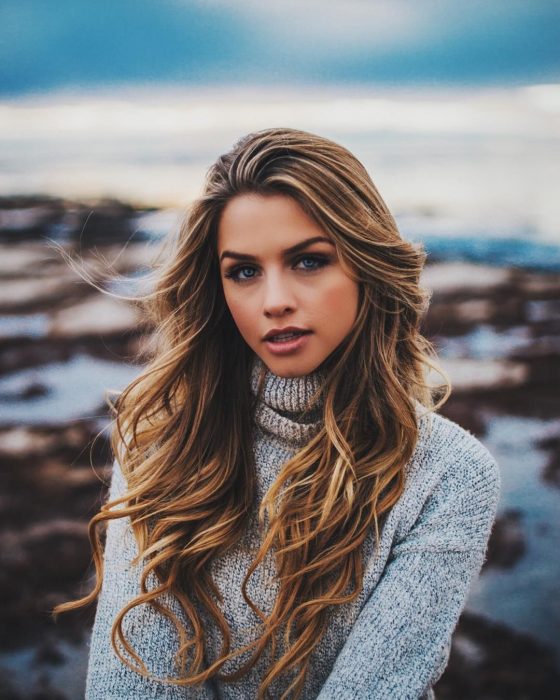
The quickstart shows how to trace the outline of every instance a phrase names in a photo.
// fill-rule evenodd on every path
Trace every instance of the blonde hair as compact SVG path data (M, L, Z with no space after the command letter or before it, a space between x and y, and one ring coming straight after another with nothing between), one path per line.
M250 670L270 644L270 663L258 689L261 699L284 672L295 677L281 697L300 696L312 652L324 634L331 608L356 599L361 589L363 573L361 546L372 526L378 542L381 523L404 490L407 463L415 450L419 429L418 407L436 411L450 396L449 382L433 387L426 382L426 369L438 369L433 346L419 331L430 297L418 284L426 253L401 238L395 221L363 165L344 147L312 133L288 128L271 128L246 135L208 169L202 195L188 208L172 254L161 267L155 289L142 300L157 338L147 368L119 395L113 407L116 418L111 441L129 488L124 496L105 504L89 523L97 585L88 596L56 607L55 614L94 602L102 588L103 560L98 525L116 518L129 518L143 565L140 594L119 613L113 625L112 644L122 661L142 674L148 671L123 634L123 618L132 607L149 604L174 621L181 642L176 658L182 677L167 681L181 685L195 685L214 677L226 682L237 680ZM214 598L221 598L210 572L210 560L238 543L251 515L256 488L251 419L256 401L249 388L252 353L235 326L224 299L217 256L217 229L221 213L227 202L241 193L290 195L332 238L342 263L360 286L359 310L351 333L325 361L321 430L286 463L258 509L263 542L245 578L242 594L261 621L262 635L242 649L231 650L230 629ZM269 551L274 552L280 588L272 612L266 616L247 595L247 581ZM219 658L205 668L203 607L222 632L223 644ZM174 594L193 629L190 637L176 615L161 602L164 594ZM253 648L250 659L232 674L219 672L225 661ZM139 665L135 667L119 650L118 641ZM151 591L146 582L154 575L158 585Z

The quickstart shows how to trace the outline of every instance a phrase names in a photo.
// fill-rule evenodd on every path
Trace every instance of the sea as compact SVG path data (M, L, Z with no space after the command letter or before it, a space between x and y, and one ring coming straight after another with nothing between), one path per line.
M110 197L161 210L166 216L150 219L151 235L164 236L180 217L185 206L201 192L207 168L241 136L267 127L282 126L304 129L332 139L348 148L361 160L396 219L403 237L424 243L431 260L461 259L501 266L519 266L551 271L560 271L560 82L501 86L389 87L385 85L239 86L130 85L54 89L0 97L0 196L39 194L91 200Z

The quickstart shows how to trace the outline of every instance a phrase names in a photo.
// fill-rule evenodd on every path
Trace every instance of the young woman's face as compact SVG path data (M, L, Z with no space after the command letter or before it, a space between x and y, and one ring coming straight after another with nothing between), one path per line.
M336 348L351 330L358 311L358 285L343 269L329 235L307 215L295 200L282 194L267 195L243 194L235 196L225 207L219 223L217 244L222 283L226 302L242 337L273 373L285 377L301 376L315 370ZM282 330L291 326L307 332L290 341L267 341L264 337L273 330Z

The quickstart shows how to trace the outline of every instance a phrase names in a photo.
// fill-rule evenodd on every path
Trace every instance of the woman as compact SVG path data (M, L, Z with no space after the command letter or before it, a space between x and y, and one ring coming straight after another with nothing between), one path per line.
M481 568L498 501L500 473L492 456L473 435L435 412L449 396L449 386L429 387L425 370L436 368L432 345L418 332L428 301L418 282L426 254L401 238L395 222L363 166L348 150L329 140L300 130L273 127L244 137L209 169L202 195L188 211L173 253L160 271L158 285L145 301L158 335L153 357L145 371L117 398L112 446L115 454L110 499L89 524L98 581L91 594L54 612L80 607L99 598L90 651L86 697L93 698L430 698L448 660L450 640L472 582ZM104 556L95 526L108 522Z

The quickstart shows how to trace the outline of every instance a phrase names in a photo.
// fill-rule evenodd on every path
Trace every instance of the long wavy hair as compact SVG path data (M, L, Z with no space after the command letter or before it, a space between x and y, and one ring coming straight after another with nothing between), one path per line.
M300 696L313 651L322 637L334 606L344 605L360 595L363 575L361 545L373 527L377 543L383 520L405 488L406 467L418 442L420 407L430 414L446 401L452 388L438 365L434 347L420 332L430 295L418 283L426 255L421 246L402 240L394 219L363 165L344 147L328 139L294 128L270 128L244 136L208 169L202 194L188 207L173 248L159 268L155 288L140 300L156 334L149 360L141 374L119 394L111 407L116 415L110 441L128 486L124 496L104 504L88 525L96 573L95 589L81 599L56 606L55 614L94 602L102 588L103 558L99 527L116 518L129 518L142 563L141 593L122 609L113 623L112 643L119 658L130 667L146 676L147 669L123 633L123 618L134 606L151 605L174 622L181 640L176 659L181 676L167 681L191 687L213 677L225 682L241 679L268 648L270 661L260 682L258 698L265 698L283 673L293 678L280 698ZM260 620L259 638L241 649L231 649L231 630L215 599L222 599L210 571L211 559L238 544L254 510L255 482L252 423L256 400L249 388L253 352L243 340L228 310L221 282L217 252L217 233L221 212L232 198L244 193L283 194L293 198L333 239L342 265L359 285L359 309L352 331L323 364L321 430L286 462L259 506L258 517L262 543L241 587L246 600ZM276 561L279 589L271 614L263 613L247 594L247 581L270 550ZM206 610L222 634L221 656L207 666L204 659L205 630L201 610ZM166 593L176 597L192 629L188 631L161 599ZM250 659L232 674L220 671L226 661L250 649ZM438 372L446 381L433 387L427 380L430 369ZM120 649L121 644L138 665L131 664ZM147 582L155 575L157 585L151 589Z

